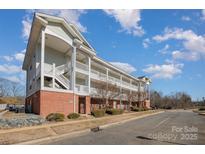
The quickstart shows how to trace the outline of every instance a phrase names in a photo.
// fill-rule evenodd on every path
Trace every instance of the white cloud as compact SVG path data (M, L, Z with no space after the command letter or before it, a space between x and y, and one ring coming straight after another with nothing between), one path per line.
M199 59L200 57L198 56L200 55L194 52L182 52L177 50L172 52L172 57L175 59L184 59L192 61L195 61Z
M25 49L21 51L16 53L16 54L10 56L6 55L7 56L3 56L1 57L7 61L7 62L11 62L15 60L22 62L23 62L26 50L27 49Z
M204 20L205 20L205 9L203 11L202 9L201 15L202 13L201 19Z
M173 52L173 57L174 55L175 59L179 58L189 60L197 60L201 59L205 57L205 35L198 35L191 30L184 30L179 28L175 28L169 29L171 28L165 28L164 33L163 35L157 35L153 37L154 40L158 42L161 42L166 41L172 39L181 41L184 49L184 51L181 51Z
M25 51L25 49L15 54L14 56L16 60L23 62L25 54L26 49Z
M188 16L183 16L182 15L181 20L186 21L190 21L192 19Z
M2 58L3 58L8 62L10 63L0 64L0 73L1 77L2 77L9 80L14 82L19 83L22 85L25 85L25 77L26 75L24 71L22 70L21 65L22 64L26 50L24 48L24 50L17 52L17 53L10 56L2 56ZM17 65L16 66L16 62L18 62L18 60L21 64Z
M18 73L22 71L21 68L21 66L14 65L12 64L13 65L3 64L1 65L0 66L0 72L7 74L9 74Z
M140 14L140 10L124 10L119 9L115 10L104 10L106 14L107 14L112 17L114 17L116 21L120 23L121 26L123 31L125 31L129 34L131 34L135 36L141 36L145 33L142 27L142 26L139 25L139 23L141 19Z
M171 47L167 44L163 47L165 48L160 49L158 52L162 54L166 54L170 51L167 50Z
M22 81L16 76L9 76L5 79L7 79L11 81L16 83L20 83Z
M11 62L13 59L13 57L11 56L3 56L3 60L4 58L7 62Z
M164 63L166 64L159 65L155 65L151 64L146 66L148 67L142 70L146 73L148 73L152 75L152 78L167 79L171 79L182 73L182 69L184 65L180 63Z
M58 9L54 10L49 9L51 10L42 9L44 10L39 10L27 11L25 16L23 20L22 21L23 28L22 31L22 36L27 40L29 36L30 32L31 25L33 14L34 11L43 13L56 16L62 17L67 20L67 21L76 25L81 32L86 32L87 30L87 28L80 23L80 17L81 15L86 13L86 11L84 10L70 10L72 9L66 10L62 10Z
M151 42L149 38L147 38L143 40L142 44L144 48L148 48Z
M22 36L26 41L29 37L31 27L31 23L32 21L31 17L27 14L22 21L23 28L22 29Z
M137 69L133 66L127 63L117 62L110 62L111 64L124 71L128 73L131 73L136 71Z

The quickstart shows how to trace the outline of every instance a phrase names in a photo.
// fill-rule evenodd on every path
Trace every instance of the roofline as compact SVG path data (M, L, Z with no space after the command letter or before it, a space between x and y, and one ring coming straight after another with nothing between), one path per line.
M26 61L27 63L27 57L30 57L28 56L31 46L32 33L34 28L34 26L33 25L38 22L43 26L47 25L47 21L37 16L36 13L34 13L32 22L31 26L30 33L28 40L27 46L26 49L26 53L25 54L23 63L22 68L24 70L26 70L26 63L27 65Z
M41 16L46 18L50 18L58 21L61 21L62 24L62 21L65 25L70 26L68 27L72 30L71 34L72 32L75 36L79 36L81 40L81 41L85 41L92 50L90 51L96 52L94 49L84 37L79 31L77 27L72 23L69 23L65 18L56 16L43 13L39 12L36 12L36 13L37 16Z

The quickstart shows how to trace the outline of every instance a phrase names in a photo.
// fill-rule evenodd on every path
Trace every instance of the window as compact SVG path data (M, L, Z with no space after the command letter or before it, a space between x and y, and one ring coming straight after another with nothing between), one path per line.
M32 64L30 67L30 70L32 70Z

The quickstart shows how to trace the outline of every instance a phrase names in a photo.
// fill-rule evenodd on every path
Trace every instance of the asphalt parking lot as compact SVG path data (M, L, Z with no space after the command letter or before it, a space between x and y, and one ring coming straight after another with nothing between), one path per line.
M205 116L199 115L189 110L179 110L175 111L166 111L166 112L151 116L140 119L135 120L122 124L109 127L101 130L97 132L91 132L73 137L64 138L53 141L47 142L43 144L78 145L125 145L129 144L133 145L144 144L175 144L180 145L195 144L205 144Z

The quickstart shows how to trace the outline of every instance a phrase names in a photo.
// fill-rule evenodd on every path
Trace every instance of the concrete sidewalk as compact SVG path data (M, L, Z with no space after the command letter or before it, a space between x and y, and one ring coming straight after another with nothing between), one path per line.
M114 124L117 124L140 118L151 115L160 113L163 111L143 111L145 112L126 113L122 115L110 116L99 118L83 120L75 120L44 125L38 126L34 126L30 127L13 129L7 130L0 130L0 144L37 144L38 142L61 137L72 134L86 132L84 131L89 131L90 129L91 128L99 126L107 127Z

